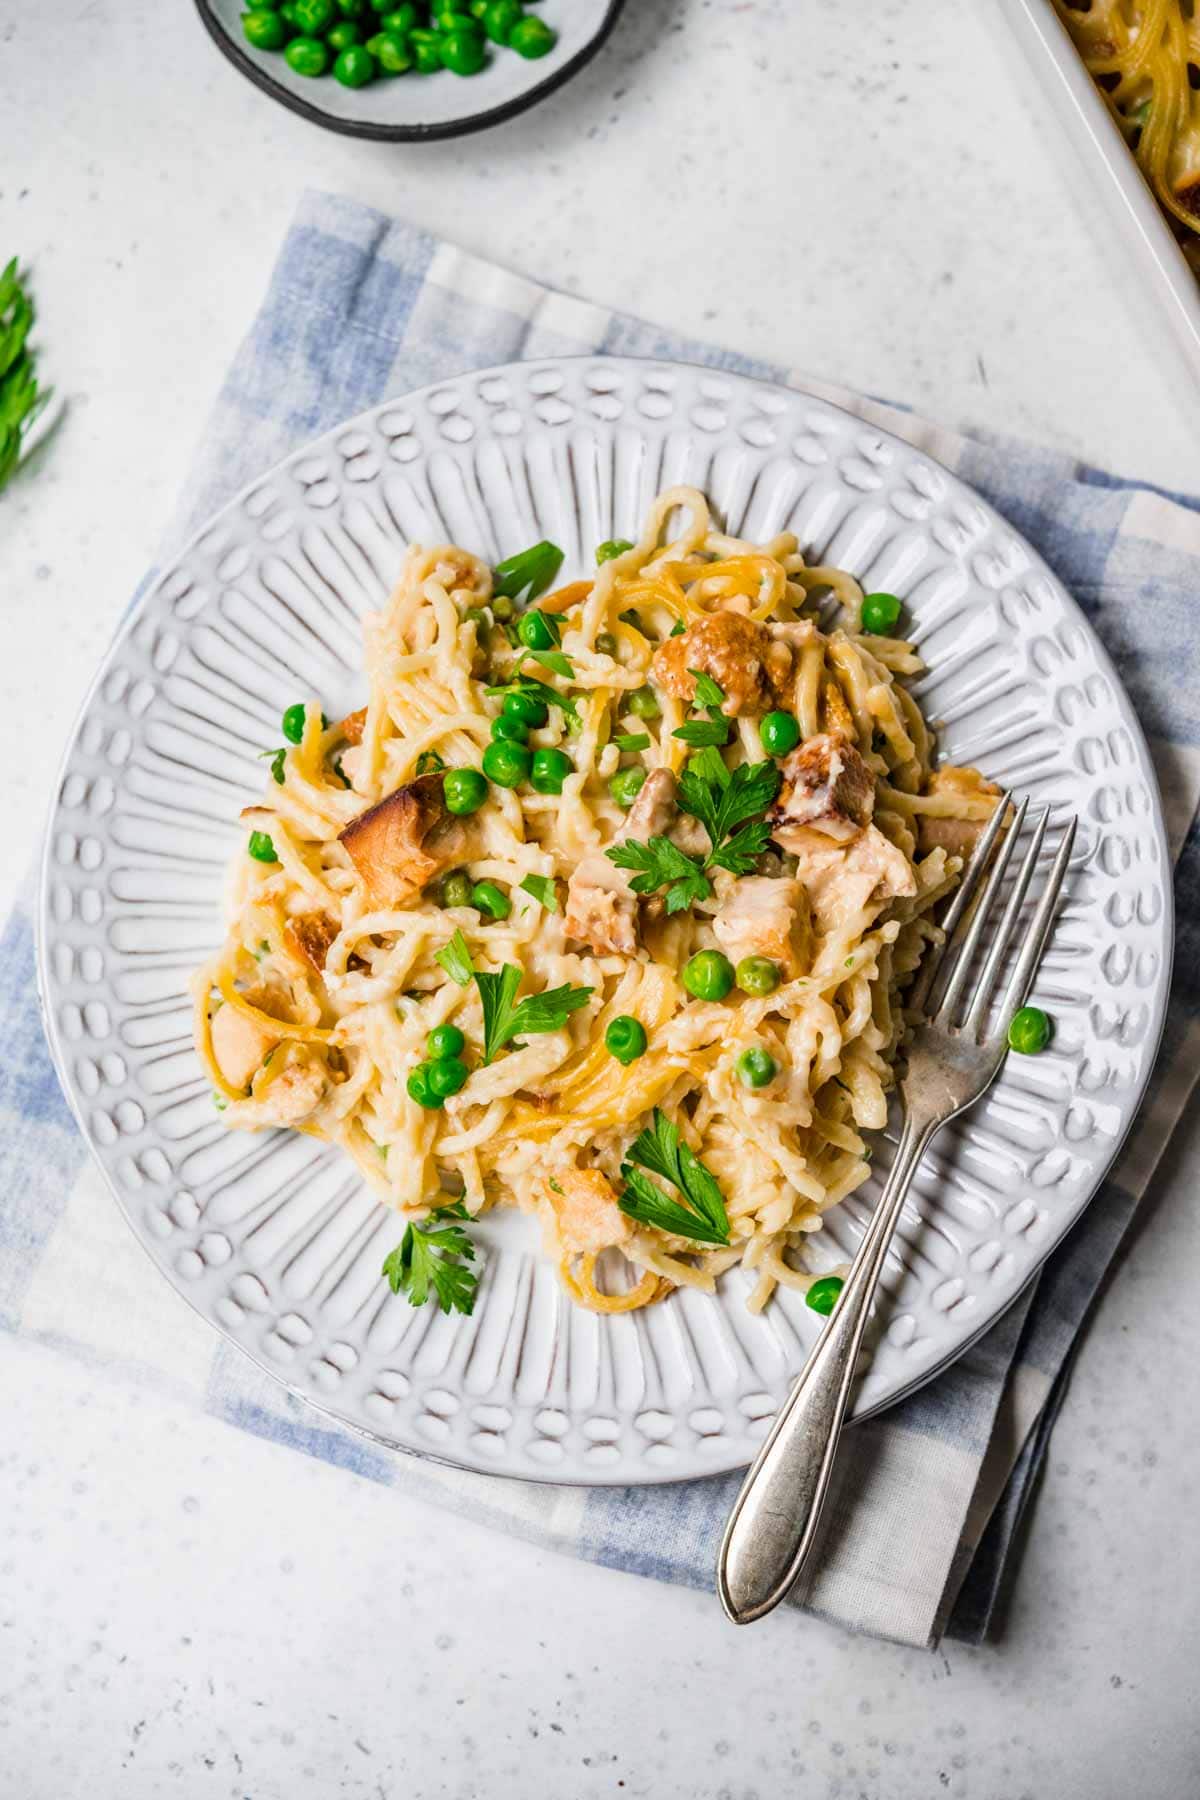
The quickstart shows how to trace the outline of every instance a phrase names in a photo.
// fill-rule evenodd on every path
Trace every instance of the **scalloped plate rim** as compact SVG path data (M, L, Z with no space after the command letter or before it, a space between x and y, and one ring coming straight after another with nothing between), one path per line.
M684 1472L650 1469L635 1475L574 1471L552 1476L439 1454L418 1444L382 1434L296 1382L238 1338L224 1322L207 1311L156 1262L151 1247L91 1139L75 1089L66 1072L66 1054L49 999L51 921L48 902L54 825L63 780L93 699L122 644L131 636L169 575L197 548L226 514L235 512L253 493L299 461L387 410L415 404L452 384L562 367L629 366L650 370L673 369L803 400L880 436L930 468L1015 537L1081 628L1110 680L1113 696L1138 752L1154 804L1150 824L1164 871L1162 929L1165 956L1154 985L1146 1062L1140 1088L1105 1163L1098 1166L1086 1197L1051 1233L1017 1287L1001 1305L933 1365L869 1406L854 1408L849 1425L876 1418L944 1373L1017 1304L1094 1200L1138 1119L1155 1069L1165 1027L1175 949L1173 871L1157 775L1141 723L1107 649L1073 595L1020 530L962 478L935 457L885 428L800 385L768 380L681 359L597 353L549 355L464 369L373 403L298 446L245 483L164 559L167 566L133 600L113 635L79 705L57 765L40 858L34 916L36 992L40 1016L59 1084L96 1170L146 1258L193 1313L285 1391L361 1439L390 1452L447 1468L545 1487L600 1488L684 1485L747 1467L753 1451Z

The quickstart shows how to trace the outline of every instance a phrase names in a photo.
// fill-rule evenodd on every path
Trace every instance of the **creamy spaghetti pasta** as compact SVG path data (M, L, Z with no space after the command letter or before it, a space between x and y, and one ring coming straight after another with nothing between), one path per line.
M791 534L755 545L724 535L699 491L678 487L659 496L635 545L610 545L595 574L541 597L535 627L494 594L492 570L461 547L410 548L389 605L365 622L366 706L331 725L313 696L284 716L292 741L276 754L233 876L228 939L193 981L196 1042L228 1127L287 1126L341 1145L383 1201L416 1219L458 1197L470 1214L506 1204L537 1213L569 1294L599 1311L628 1310L684 1285L706 1290L734 1263L753 1273L752 1307L762 1307L779 1284L807 1290L804 1240L869 1173L864 1133L882 1128L904 1023L903 988L938 929L930 911L950 890L998 792L972 770L934 767L932 734L906 684L923 666L893 625L899 602L863 592L846 572L807 564ZM659 1119L699 1161L725 1226L673 1232L635 1205L629 1146ZM496 1046L496 991L507 967L515 996L545 996L541 1016ZM746 802L731 829L711 815L730 793Z
M1093 76L1106 95L1110 109L1177 235L1193 270L1200 274L1200 24L1191 0L1056 0L1058 11Z

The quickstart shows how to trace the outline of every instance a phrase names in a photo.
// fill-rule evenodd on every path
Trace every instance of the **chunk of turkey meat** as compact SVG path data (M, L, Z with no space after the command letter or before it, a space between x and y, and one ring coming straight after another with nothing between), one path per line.
M807 888L799 879L754 876L738 878L713 919L713 930L719 944L734 964L747 956L762 956L779 965L789 981L806 972L812 961L812 908Z
M814 829L841 843L851 840L871 822L875 789L874 777L859 752L840 735L819 734L808 739L789 754L781 766L782 784L769 818L772 837L787 851L795 848L793 840L799 830Z
M632 1231L631 1221L619 1210L614 1189L600 1170L592 1168L557 1172L554 1178L559 1192L547 1183L546 1196L555 1219L559 1240L564 1251L570 1254L598 1253L627 1241Z
M924 854L938 847L964 860L970 857L988 821L920 815L917 830L918 850ZM977 770L947 765L933 773L928 782L927 792L932 795L979 799L985 797L998 799L1001 790L994 784L984 779Z
M564 929L568 937L588 945L596 954L634 955L637 950L637 898L630 890L628 872L616 867L601 849L587 851L569 877ZM613 844L665 834L675 815L675 777L665 768L651 771L620 829L614 835Z
M764 625L727 609L695 620L682 634L666 639L655 652L651 667L652 678L665 692L689 704L695 697L696 680L692 670L701 670L720 685L726 695L720 710L729 717L766 710L774 703L781 685L786 682L792 668L792 651L786 642L775 639Z
M214 1058L223 1076L232 1088L246 1089L268 1053L279 1041L279 1035L271 1033L234 1006L224 1002L212 1018L211 1039ZM262 1007L267 996L262 989L247 990L244 997L251 1004Z
M915 876L906 855L872 823L847 843L837 843L819 831L797 827L788 846L797 857L796 877L807 889L817 929L823 933L833 932L873 902L883 904L897 898L912 897L916 892Z
M372 904L386 908L402 906L415 896L437 872L462 857L469 832L463 821L448 812L444 802L442 773L434 772L415 779L354 818L338 836L360 876Z

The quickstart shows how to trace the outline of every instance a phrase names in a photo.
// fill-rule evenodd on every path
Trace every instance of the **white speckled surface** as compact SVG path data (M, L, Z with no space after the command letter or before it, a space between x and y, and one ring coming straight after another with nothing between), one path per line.
M1102 1306L1058 1427L1006 1636L998 1649L921 1654L846 1637L795 1615L736 1634L708 1598L565 1562L459 1522L447 1557L431 1515L393 1494L80 1370L68 1357L3 1341L0 1357L0 1792L31 1800L225 1796L309 1800L476 1795L833 1796L874 1800L1101 1800L1194 1792L1200 1760L1195 1514L1200 1491L1195 1311L1180 1277L1200 1256L1200 1231L1184 1181L1167 1181ZM244 328L301 185L339 187L563 286L940 414L1053 443L1167 486L1197 485L1188 389L1145 343L1077 204L1074 171L1058 131L1025 107L1018 59L957 0L899 0L873 6L871 38L837 0L732 5L642 0L571 90L508 128L459 144L402 149L338 142L269 106L220 61L187 8L108 0L35 8L0 0L0 241L34 260L49 365L72 414L41 475L0 499L1 704L23 752L1 797L6 899L33 847L53 765L87 679L166 519L214 388ZM712 262L678 266L701 218L714 228ZM135 1254L114 1211L113 1257ZM179 1335L203 1328L178 1306Z

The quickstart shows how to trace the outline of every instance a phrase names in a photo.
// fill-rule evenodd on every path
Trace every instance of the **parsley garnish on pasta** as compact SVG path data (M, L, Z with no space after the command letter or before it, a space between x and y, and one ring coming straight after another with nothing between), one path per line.
M385 1258L382 1271L394 1294L403 1293L412 1306L423 1306L432 1292L441 1311L469 1314L474 1310L479 1275L467 1265L474 1261L477 1247L461 1225L444 1222L469 1219L470 1215L462 1201L432 1211L427 1220L409 1222L400 1244Z
M729 1220L717 1180L681 1139L679 1131L657 1107L650 1128L642 1131L631 1144L620 1170L627 1186L619 1201L620 1210L638 1223L704 1243L726 1245L729 1241ZM640 1171L644 1169L663 1178L679 1191L685 1205L669 1197Z

